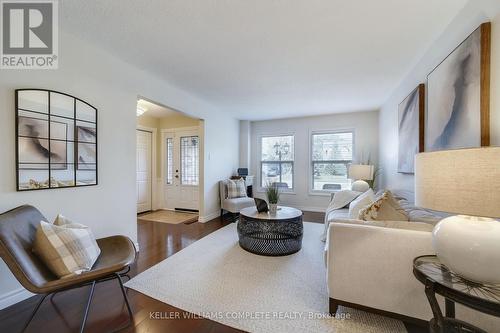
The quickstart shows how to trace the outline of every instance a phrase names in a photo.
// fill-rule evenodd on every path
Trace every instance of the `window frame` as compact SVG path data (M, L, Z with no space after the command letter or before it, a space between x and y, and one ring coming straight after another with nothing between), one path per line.
M319 130L314 130L309 132L309 159L308 168L309 190L309 195L329 196L333 193L341 191L339 190L320 190L314 189L314 163L333 163L341 161L349 161L347 160L336 160L314 161L313 158L313 143L314 145L313 136L316 135L329 134L352 133L352 158L350 161L351 165L355 159L356 144L356 134L354 128L343 128L341 129Z
M292 168L292 187L285 189L280 189L284 193L293 194L295 190L295 166L296 146L295 133L291 132L286 133L268 134L263 134L259 135L259 173L258 177L259 181L258 187L260 192L265 192L265 187L262 183L263 181L262 172L262 168L264 163L272 164L276 164L280 165L280 175L281 173L281 164L286 163L291 164ZM293 138L293 154L294 158L293 160L273 161L262 161L262 142L264 138L285 137L289 136Z

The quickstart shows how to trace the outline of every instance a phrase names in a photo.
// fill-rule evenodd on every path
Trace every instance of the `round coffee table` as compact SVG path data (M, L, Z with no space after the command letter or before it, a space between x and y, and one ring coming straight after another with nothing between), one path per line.
M303 223L302 219L303 215L302 211L289 207L279 206L276 214L264 213L259 213L255 207L249 207L240 211L240 215L237 227L239 239L239 243L242 248L254 254L269 256L283 256L295 253L301 249L303 232Z

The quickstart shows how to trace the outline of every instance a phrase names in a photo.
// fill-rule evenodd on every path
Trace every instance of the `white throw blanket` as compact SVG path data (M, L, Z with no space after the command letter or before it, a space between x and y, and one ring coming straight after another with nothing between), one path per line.
M360 195L363 193L361 192L349 190L343 190L336 193L330 203L326 210L325 214L324 225L324 232L321 238L323 242L326 241L326 236L329 224L328 217L331 212L338 209L341 209L348 205Z

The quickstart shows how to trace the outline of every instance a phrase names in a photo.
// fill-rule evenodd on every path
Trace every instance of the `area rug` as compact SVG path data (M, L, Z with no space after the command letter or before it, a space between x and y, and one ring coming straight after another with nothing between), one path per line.
M181 212L165 210L161 210L145 214L138 217L141 220L157 222L173 224L182 224L180 223L189 224L198 221L198 216L197 214Z
M260 256L247 252L239 247L236 224L231 224L210 234L142 273L126 283L126 286L165 303L189 312L244 331L253 332L313 333L320 332L407 332L402 322L388 318L348 308L340 307L335 318L328 315L328 297L326 285L326 273L323 256L324 243L320 241L323 225L304 222L303 247L297 254L281 257L270 257Z

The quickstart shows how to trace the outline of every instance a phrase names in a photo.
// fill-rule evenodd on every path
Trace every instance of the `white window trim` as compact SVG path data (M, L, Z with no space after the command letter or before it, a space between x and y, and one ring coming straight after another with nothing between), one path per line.
M296 136L295 132L281 132L279 133L262 133L258 135L258 173L257 177L258 185L256 189L258 193L264 193L266 190L262 185L262 139L268 137L292 136L294 144L293 145L293 154L294 158L292 162L292 181L293 187L288 189L281 190L281 194L290 194L294 195L296 186L295 180L296 158Z
M310 130L308 134L309 138L309 146L308 177L308 194L312 196L331 196L331 193L335 193L341 190L314 190L313 173L312 175L313 167L313 161L312 157L313 151L313 141L312 139L313 135L322 134L327 134L344 133L348 132L352 133L353 137L352 142L352 160L354 161L356 154L356 133L355 128L339 128L335 129L328 129L314 130Z

